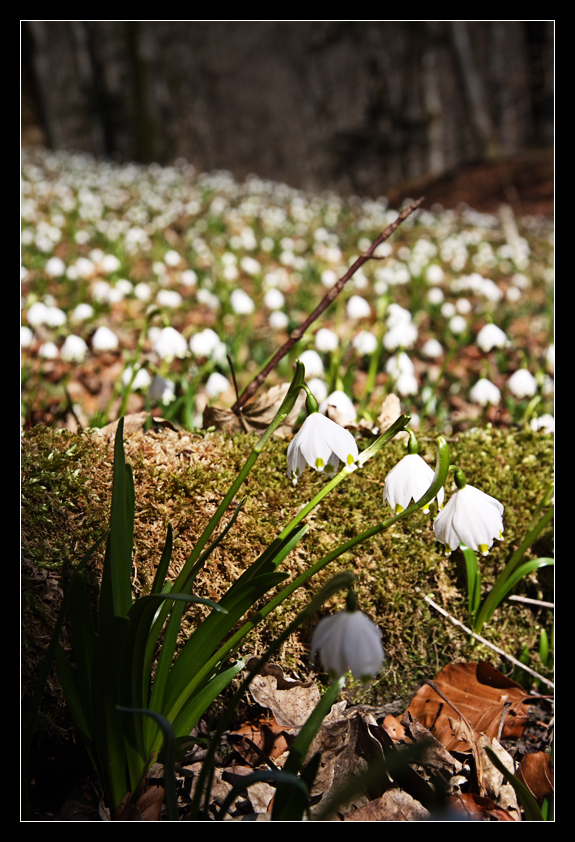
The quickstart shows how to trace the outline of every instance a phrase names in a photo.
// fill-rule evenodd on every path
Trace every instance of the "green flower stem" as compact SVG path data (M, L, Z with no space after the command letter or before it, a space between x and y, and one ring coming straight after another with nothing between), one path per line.
M493 587L486 598L477 616L474 626L474 631L480 632L484 625L490 618L500 600L500 595L511 575L524 556L526 551L539 536L553 518L554 512L553 505L539 521L535 526L531 526L527 532L523 541L514 553L497 579Z

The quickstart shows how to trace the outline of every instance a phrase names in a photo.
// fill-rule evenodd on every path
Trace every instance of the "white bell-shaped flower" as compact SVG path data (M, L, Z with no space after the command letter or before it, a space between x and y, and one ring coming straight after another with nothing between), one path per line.
M380 671L384 658L380 629L365 615L358 611L345 611L321 619L313 634L311 644L312 653L317 653L321 663L334 682L350 671L356 679L366 682Z
M338 468L340 460L346 465L351 465L358 459L358 448L353 436L345 429L319 412L312 412L307 418L298 432L289 445L287 453L288 467L287 476L296 484L299 477L308 464L317 471L323 471L332 476Z
M493 544L494 539L502 539L504 530L502 518L504 507L498 500L472 486L466 484L456 490L435 520L433 526L436 538L448 548L447 554L459 547L461 543L485 556Z
M405 456L386 476L383 495L383 502L387 501L395 512L399 514L409 506L412 500L416 502L429 490L434 478L434 471L419 454L413 453ZM442 487L436 495L440 510L443 505L444 495L444 490ZM421 509L425 514L429 513L429 502Z

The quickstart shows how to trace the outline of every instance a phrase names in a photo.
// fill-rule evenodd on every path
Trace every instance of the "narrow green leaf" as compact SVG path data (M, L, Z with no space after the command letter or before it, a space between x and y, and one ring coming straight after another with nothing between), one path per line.
M188 703L174 721L174 730L177 735L189 734L210 705L226 688L236 676L245 666L245 659L240 659L232 666L210 680L199 692L195 693Z
M525 812L527 821L544 821L544 818L536 800L526 785L518 778L509 771L491 748L488 747L484 748L489 759L498 770L509 782L513 788Z
M489 609L486 613L484 621L488 622L496 609L505 597L514 589L521 579L540 568L554 565L554 559L543 557L525 563L521 565L512 572L507 580L498 586L495 586L490 594L491 602Z
M163 733L164 739L163 759L164 761L164 784L166 803L169 821L179 821L179 814L177 803L175 776L175 743L174 732L170 722L162 715L152 710L140 708L131 708L117 705L117 710L121 712L143 715L150 717L155 721Z
M171 523L168 523L167 535L161 558L155 575L151 593L154 594L162 592L165 582L171 559L173 546L173 532Z

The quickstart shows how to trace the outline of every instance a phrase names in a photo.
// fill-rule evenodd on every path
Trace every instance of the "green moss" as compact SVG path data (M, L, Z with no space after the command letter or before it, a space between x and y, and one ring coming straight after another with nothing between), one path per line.
M367 692L350 684L349 698L377 703L408 696L417 683L451 661L485 659L509 673L509 665L484 646L475 644L431 608L422 596L431 592L440 606L467 623L465 569L460 551L447 558L433 536L433 514L417 513L339 558L281 606L255 632L243 650L261 652L307 602L311 593L335 573L346 568L356 574L359 605L381 628L387 656L383 673ZM111 491L112 445L93 433L74 434L37 427L23 436L23 555L33 568L24 573L25 675L32 680L58 607L57 597L47 601L37 582L44 570L64 585L77 561L107 526ZM164 543L168 521L173 523L175 539L171 576L176 574L253 447L257 437L219 433L177 434L171 430L125 436L127 460L133 465L136 491L134 590L143 594L149 589ZM552 480L553 437L522 430L498 430L487 427L466 433L450 443L451 461L465 471L468 482L500 500L504 506L504 537L480 563L484 592L491 586L525 533L536 506ZM323 476L307 469L295 488L286 477L286 441L272 440L257 462L240 493L246 498L235 524L198 579L196 592L216 600L324 483ZM385 476L405 453L404 445L395 441L344 482L307 517L308 532L283 565L293 578L340 544L391 515L382 503ZM526 646L535 654L540 628L548 619L545 610L508 602L500 608L482 634L496 645L515 657ZM315 620L284 646L280 660L285 670L310 670L308 643ZM547 568L520 582L518 593L541 599L552 599L552 576ZM550 528L526 556L552 555ZM182 634L188 634L206 609L194 606L187 615ZM435 465L435 440L421 439L420 454ZM324 609L342 608L343 596ZM92 565L94 578L98 575L101 556Z

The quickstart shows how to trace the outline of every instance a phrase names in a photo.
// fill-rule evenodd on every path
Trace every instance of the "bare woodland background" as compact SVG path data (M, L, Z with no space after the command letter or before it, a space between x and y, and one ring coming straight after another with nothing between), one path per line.
M553 21L23 21L22 26L22 142L83 151L118 161L171 163L183 157L202 171L226 168L239 178L251 173L306 189L329 189L366 196L384 195L392 186L440 176L467 164L501 159L553 144Z

